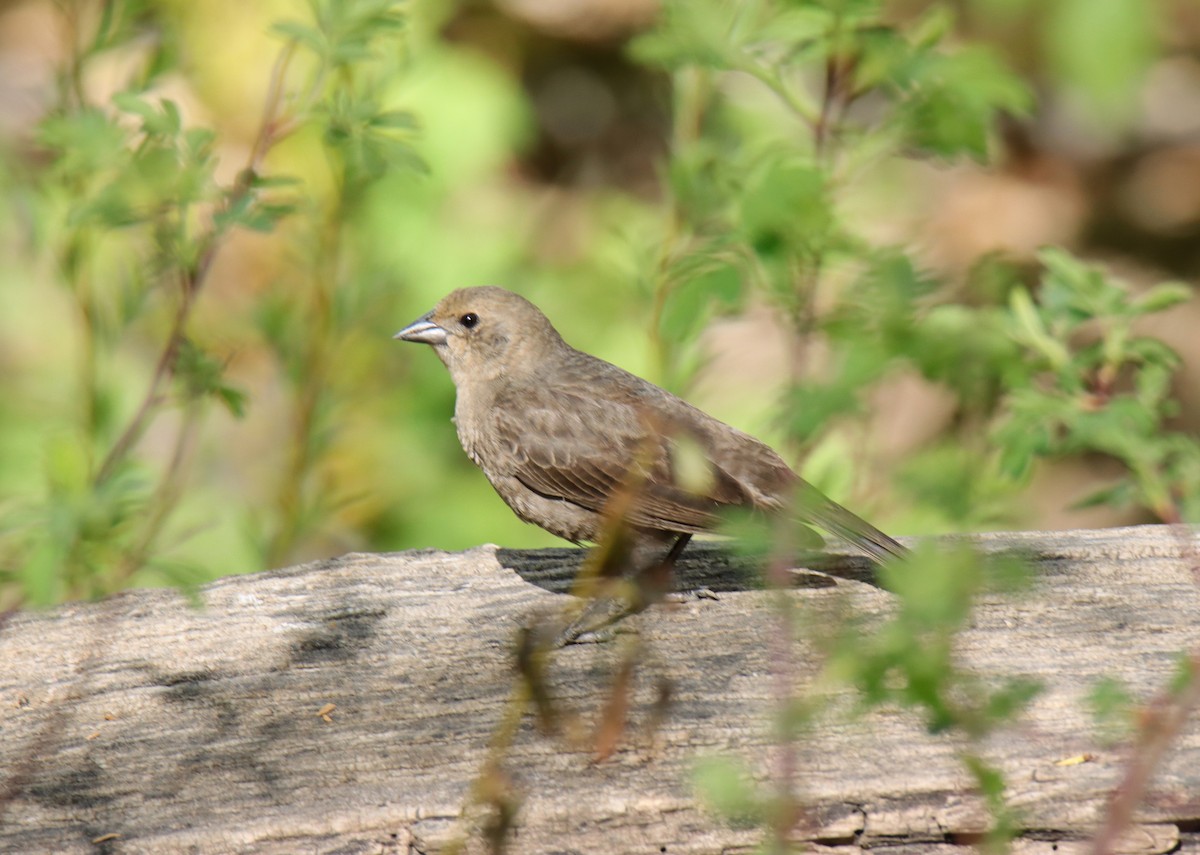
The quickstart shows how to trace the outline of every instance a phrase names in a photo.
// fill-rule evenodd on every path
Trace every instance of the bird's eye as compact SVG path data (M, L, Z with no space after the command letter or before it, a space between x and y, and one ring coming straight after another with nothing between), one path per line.
M461 316L460 323L465 327L469 329L475 327L479 321L478 315L472 312L469 312Z

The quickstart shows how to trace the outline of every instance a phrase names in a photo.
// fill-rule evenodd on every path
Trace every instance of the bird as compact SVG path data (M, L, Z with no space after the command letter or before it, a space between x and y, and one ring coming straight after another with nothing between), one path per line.
M622 521L640 547L670 549L665 561L673 562L694 535L714 530L726 509L742 508L813 524L844 539L878 563L907 554L903 545L829 498L799 476L767 444L711 416L677 396L609 362L571 347L532 301L496 285L452 290L431 310L396 333L394 339L429 345L447 368L456 390L453 422L464 451L519 518L574 543L598 543L609 529L614 508L619 502ZM687 473L698 457L706 466L700 477Z

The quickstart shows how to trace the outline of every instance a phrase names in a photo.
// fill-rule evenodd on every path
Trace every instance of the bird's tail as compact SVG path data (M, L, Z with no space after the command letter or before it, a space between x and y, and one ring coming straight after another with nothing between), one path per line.
M879 562L908 555L909 551L897 541L847 509L827 497L814 487L805 483L800 492L798 499L801 517L849 542Z

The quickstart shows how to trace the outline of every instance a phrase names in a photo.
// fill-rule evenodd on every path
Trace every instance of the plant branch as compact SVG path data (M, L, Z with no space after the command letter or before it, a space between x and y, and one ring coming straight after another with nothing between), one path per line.
M216 256L230 228L218 224L219 216L202 240L195 264L183 274L180 284L180 298L165 345L161 351L145 393L135 413L102 462L94 479L94 485L98 486L110 479L142 437L161 400L161 386L173 372L195 301L206 282ZM294 43L290 43L282 49L274 67L261 123L246 164L221 206L222 213L231 210L251 192L254 179L271 147L291 131L291 123L278 123L277 114L282 97L283 79L295 49Z
M1152 777L1167 750L1179 736L1194 710L1200 705L1200 651L1192 650L1185 659L1186 675L1182 685L1170 686L1153 699L1141 716L1142 722L1124 776L1112 794L1104 823L1093 842L1092 855L1114 855L1120 838L1130 826L1134 811L1144 798ZM1200 586L1200 556L1191 527L1177 524L1173 528L1182 547L1181 556L1187 563L1194 581Z

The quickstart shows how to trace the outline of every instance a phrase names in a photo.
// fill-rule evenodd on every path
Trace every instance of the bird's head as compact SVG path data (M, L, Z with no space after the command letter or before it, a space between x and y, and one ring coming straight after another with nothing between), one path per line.
M499 287L483 286L456 290L444 297L435 308L397 333L394 338L406 341L430 344L448 369L457 385L462 378L483 379L533 369L557 348L563 346L562 339L543 313L525 298Z

